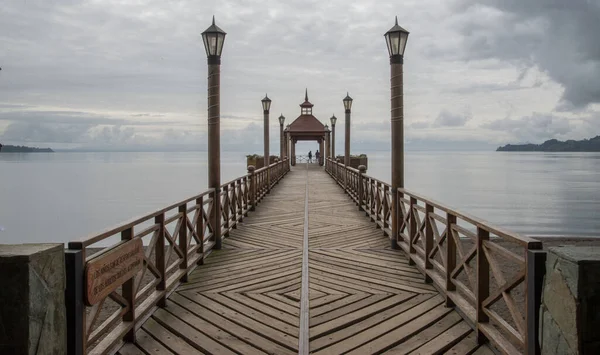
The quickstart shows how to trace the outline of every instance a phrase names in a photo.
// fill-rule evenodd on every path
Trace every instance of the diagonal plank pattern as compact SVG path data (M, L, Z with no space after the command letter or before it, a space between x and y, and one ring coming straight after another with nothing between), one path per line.
M423 282L423 276L404 257L401 252L389 249L388 240L357 208L328 175L314 165L299 164L224 241L222 250L214 251L169 298L167 307L158 309L138 330L136 344L128 344L119 350L119 354L261 354L298 354L301 339L302 257L305 222L308 217L308 290L309 328L307 334L311 353L339 354L344 353L366 354L383 352L425 354L448 352L456 354L478 353L488 354L488 347L477 347L473 332L455 311L444 306L444 301L432 286ZM305 215L306 191L308 183L308 215Z

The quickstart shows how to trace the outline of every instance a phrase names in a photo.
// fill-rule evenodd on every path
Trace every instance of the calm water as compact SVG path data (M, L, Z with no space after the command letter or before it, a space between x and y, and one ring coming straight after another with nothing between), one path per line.
M204 190L207 184L207 165L206 152L186 153L108 153L0 154L0 242L8 243L68 241L94 233L133 217L145 214ZM577 235L600 236L600 153L509 153L487 152L406 152L406 184L407 188L516 232L531 235ZM245 173L245 153L222 153L222 180L226 181ZM370 152L368 174L390 182L390 152Z

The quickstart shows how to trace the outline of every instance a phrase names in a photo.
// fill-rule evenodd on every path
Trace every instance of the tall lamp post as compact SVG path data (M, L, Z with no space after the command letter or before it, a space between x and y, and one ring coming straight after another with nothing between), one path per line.
M270 164L269 136L269 113L271 102L266 93L265 97L261 101L263 109L264 117L264 167L268 167ZM270 191L270 172L267 168L267 193L271 192Z
M343 100L345 111L345 152L344 165L349 166L350 164L350 122L352 102L353 100L348 94Z
M331 148L331 157L334 162L336 158L335 153L335 126L337 119L334 114L330 119L332 127L331 133L332 131Z
M281 114L278 119L280 124L280 158L283 162L283 160L285 156L285 147L284 142L285 142L283 130L285 119L285 117Z
M392 227L391 246L394 250L398 248L397 240L399 229L399 203L397 190L404 187L404 163L403 124L403 57L409 32L398 25L397 17L396 16L395 24L384 36L386 41L389 54L391 70L391 126L392 156L391 160L392 174Z
M220 73L221 55L226 33L215 24L214 15L212 25L203 32L202 36L207 56L208 72L208 179L209 187L214 189L215 197L213 200L213 206L210 217L213 225L213 234L215 238L215 249L221 249L222 244L221 237L221 210L219 194L220 194L220 85Z

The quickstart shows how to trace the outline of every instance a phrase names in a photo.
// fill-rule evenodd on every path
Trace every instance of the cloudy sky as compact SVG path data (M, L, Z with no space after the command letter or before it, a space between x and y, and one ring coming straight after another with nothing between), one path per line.
M245 0L193 1L161 0L5 0L0 12L0 142L7 144L24 144L62 148L85 147L206 147L206 59L200 33L209 26L213 13L219 26L228 33L222 59L222 146L229 150L259 150L262 139L262 112L260 102L266 91L272 100L272 152L277 151L278 125L276 118L282 112L289 123L299 115L306 87L316 115L324 124L332 114L344 118L342 100L348 91L354 99L352 123L353 147L389 148L389 62L383 35L392 25L396 14L400 24L411 32L405 55L405 121L407 146L446 144L464 147L523 142L541 142L547 139L582 139L600 134L600 20L600 0L411 0L399 1L293 0L287 1ZM338 150L343 146L343 135L339 133ZM343 118L337 127L343 131Z

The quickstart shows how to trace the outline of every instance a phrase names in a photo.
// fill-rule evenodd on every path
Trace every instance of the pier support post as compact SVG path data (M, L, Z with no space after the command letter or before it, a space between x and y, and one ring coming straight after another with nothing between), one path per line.
M366 172L366 166L362 165L361 164L358 168L359 172L358 183L358 209L359 211L363 211L362 203L364 199L364 180L363 176Z

